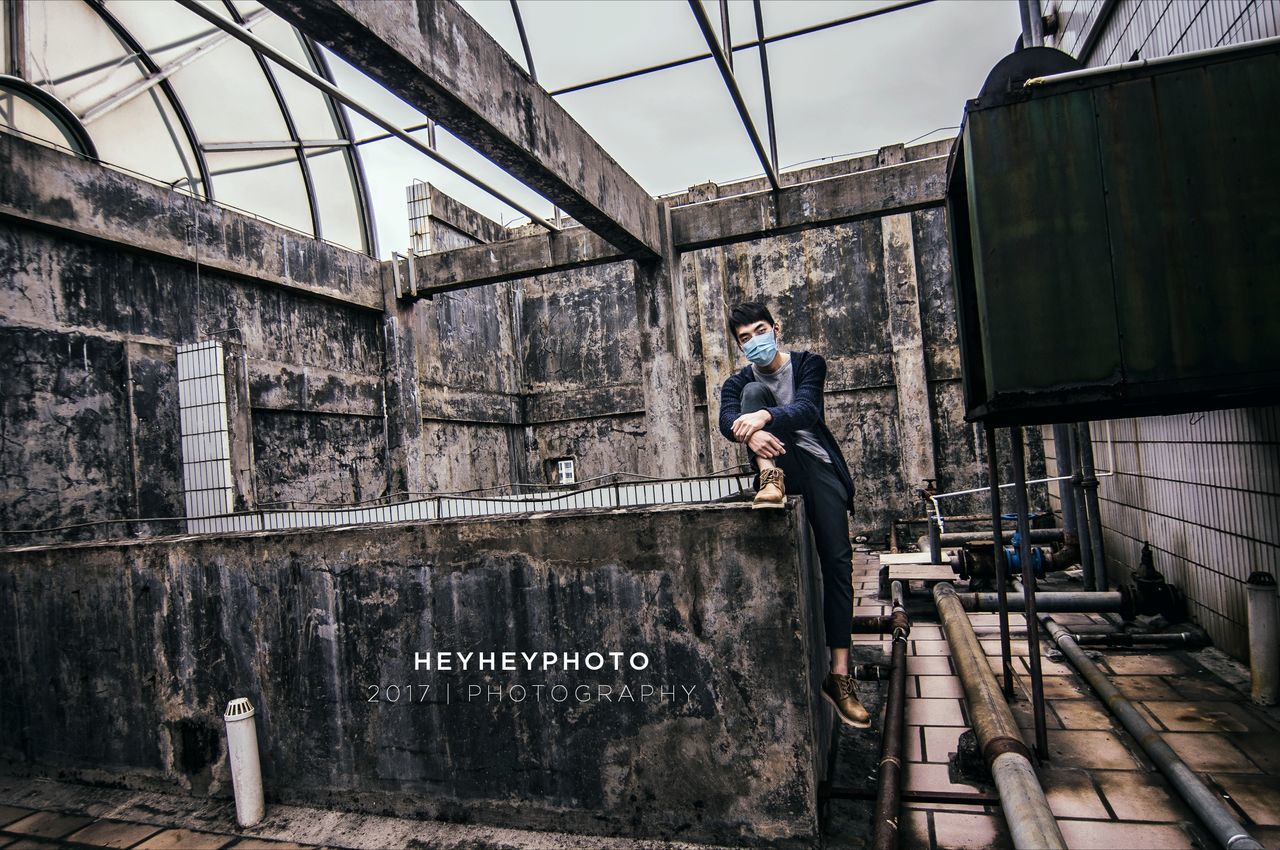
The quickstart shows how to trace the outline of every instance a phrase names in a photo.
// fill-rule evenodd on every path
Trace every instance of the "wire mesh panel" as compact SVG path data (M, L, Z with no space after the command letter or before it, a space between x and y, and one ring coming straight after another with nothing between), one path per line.
M185 512L188 518L207 517L231 513L234 506L233 482L230 461L229 429L222 343L217 340L178 346L177 351L177 367Z

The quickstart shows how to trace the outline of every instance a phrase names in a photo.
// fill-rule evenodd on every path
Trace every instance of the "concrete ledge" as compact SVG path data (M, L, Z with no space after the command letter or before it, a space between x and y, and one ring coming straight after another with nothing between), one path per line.
M143 790L184 791L198 797L224 797L230 793L220 713L230 697L248 696L256 706L268 800L365 812L591 834L779 847L806 847L818 844L817 792L830 742L831 716L815 690L824 667L818 575L799 501L785 511L753 512L743 506L690 506L336 530L37 547L0 551L0 755L10 771L86 779ZM645 653L643 670L414 671L416 652ZM568 698L533 697L533 685L565 687ZM645 685L671 689L672 698L640 698Z

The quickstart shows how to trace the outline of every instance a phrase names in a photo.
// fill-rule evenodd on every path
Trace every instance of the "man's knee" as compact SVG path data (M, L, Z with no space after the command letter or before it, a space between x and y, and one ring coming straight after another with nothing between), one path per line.
M758 382L746 384L742 391L740 401L740 408L743 413L755 412L775 405L775 399L771 391L764 385Z

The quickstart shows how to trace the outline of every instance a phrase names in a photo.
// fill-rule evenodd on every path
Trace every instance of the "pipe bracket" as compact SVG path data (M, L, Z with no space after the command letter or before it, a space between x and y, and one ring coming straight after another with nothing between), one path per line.
M1030 762L1034 763L1030 751L1021 740L1007 736L1001 736L989 740L983 750L983 756L989 772L996 758L1006 753L1015 753L1025 758Z

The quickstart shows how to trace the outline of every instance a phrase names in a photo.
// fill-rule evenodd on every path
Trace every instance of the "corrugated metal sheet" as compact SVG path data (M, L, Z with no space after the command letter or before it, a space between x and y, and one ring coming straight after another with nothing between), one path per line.
M1103 478L1100 492L1108 558L1113 581L1124 577L1138 562L1142 541L1150 541L1156 551L1157 567L1186 592L1193 619L1207 630L1217 646L1241 659L1248 659L1244 580L1252 570L1263 570L1280 577L1280 407L1268 406L1149 418L1116 420L1109 424L1115 438L1116 476ZM1088 65L1115 64L1139 56L1148 57L1280 36L1280 0L1180 0L1195 11L1180 30L1181 41L1164 41L1164 17L1178 13L1169 0L1120 0L1104 23ZM1077 26L1057 46L1074 54L1082 42L1079 23L1097 5L1096 0L1065 0L1055 5L1061 20L1077 19ZM1095 452L1102 464L1108 456L1103 427L1095 427ZM1051 434L1046 428L1046 455L1052 451Z
M1274 213L1280 185L1280 48L1272 47L1145 69L1127 69L1005 95L988 95L968 105L962 133L962 156L953 160L953 179L960 170L967 198L969 222L953 219L954 239L972 243L970 268L957 256L958 299L972 304L977 327L963 324L968 415L998 424L1058 421L1236 406L1278 396L1280 385L1280 286L1272 285L1280 273L1280 217ZM1180 2L1156 26L1171 45L1184 37L1203 8ZM948 197L953 211L966 198Z

